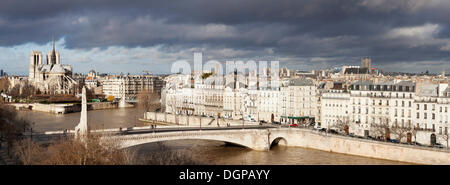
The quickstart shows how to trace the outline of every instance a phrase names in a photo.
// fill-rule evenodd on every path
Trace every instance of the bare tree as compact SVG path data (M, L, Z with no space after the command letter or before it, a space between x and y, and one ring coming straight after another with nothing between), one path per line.
M419 129L418 127L414 127L411 131L411 133L414 138L414 145L416 145L417 141L416 143L417 139L417 133Z
M388 136L387 135L389 131L389 127L388 120L384 120L386 121L382 121L379 123L372 123L371 125L372 131L376 137L379 137L384 139L385 140L386 140Z
M406 127L401 127L397 125L393 125L395 126L391 127L391 132L395 135L396 135L398 140L400 141L398 142L401 142L403 138L407 136L407 133L411 131L411 129Z
M171 149L167 147L162 143L158 143L158 150L155 152L147 153L146 156L137 156L137 149L121 149L118 144L118 143L112 140L104 141L97 136L90 135L85 143L78 140L64 139L51 144L48 146L40 145L30 140L23 140L16 143L15 154L22 164L27 165L134 165L138 164L151 165L192 165L201 164L193 158L191 154L184 151Z
M86 141L86 143L84 143L79 140L72 140L62 141L51 146L48 150L50 155L48 159L42 162L45 164L70 165L114 165L129 164L130 160L129 161L130 156L126 156L132 154L129 151L120 149L116 143L112 142L104 143L100 142L100 140L94 136L90 136Z
M71 90L71 91L73 95L77 95L77 94L81 93L83 87L86 85L84 81L82 81L76 84L72 85ZM96 98L95 92L94 89L90 88L86 88L86 96L88 100Z
M147 90L141 90L138 94L137 98L138 100L138 108L143 111L146 112L152 111L156 111L161 108L161 103L159 102L160 98L158 94L155 92L154 92Z
M101 142L99 137L90 135L88 139L83 142L79 140L71 140L63 139L55 142L46 147L28 140L19 142L16 146L15 153L22 163L34 165L38 164L51 165L123 165L136 164L136 156L134 150L128 149L120 149L118 144L115 142Z
M65 103L76 102L80 102L80 99L74 96L75 95L65 94L56 94L58 95L53 95L48 98L47 101L51 103Z
M10 106L7 105L0 101L0 142L6 142L9 155L10 149L14 143L22 137L24 132L28 129L30 128L30 124L26 121L17 117L17 113L14 107Z
M22 164L26 165L30 165L34 164L38 161L40 161L44 160L46 156L44 154L45 148L36 143L29 139L24 139L17 142L14 147L15 154L21 162Z
M166 106L165 112L168 113L168 112L176 114L174 113L178 112L176 110L176 97L174 95L170 95L170 98L166 99L166 102L163 102L163 104L166 104L167 108ZM169 108L171 109L168 109Z
M29 81L25 81L25 83L22 90L23 97L28 98L30 98L36 94L36 88L32 85L27 82Z
M82 92L82 89L85 84L85 83L86 82L82 81L78 83L73 85L71 88L71 91L73 95L76 95Z
M7 77L6 76L1 78L0 79L0 93L7 92L9 88L10 84L10 83Z
M30 98L36 94L36 88L32 85L27 82L29 81L25 81L24 84L20 85L21 84L17 84L10 90L9 94L13 96L13 97L24 98Z
M347 116L345 117L341 117L337 119L336 123L331 126L331 128L335 128L339 130L341 132L346 132L344 133L348 134L348 130L350 126L350 121L348 117Z

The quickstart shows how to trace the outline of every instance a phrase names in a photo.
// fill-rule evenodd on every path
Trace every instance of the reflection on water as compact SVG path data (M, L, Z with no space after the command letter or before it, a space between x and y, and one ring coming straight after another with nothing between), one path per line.
M224 164L229 165L252 164L256 165L273 164L363 164L406 164L399 162L369 158L333 153L310 149L303 148L275 146L269 151L255 151L241 147L233 146L225 146L224 142L199 140L181 140L175 141L162 142L165 146L172 150L180 150L190 155L202 164ZM126 127L135 126L140 126L138 119L142 114L135 108L123 108L119 109L112 109L88 111L88 120L93 129ZM31 111L20 111L19 116L30 121L35 122L34 130L39 131L73 129L79 123L80 113L75 113L60 115ZM135 147L140 155L148 155L159 149L158 144L154 143L142 145Z

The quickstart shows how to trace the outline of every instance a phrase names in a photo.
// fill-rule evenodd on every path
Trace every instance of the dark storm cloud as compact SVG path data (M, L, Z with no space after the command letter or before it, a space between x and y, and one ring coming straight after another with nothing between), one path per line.
M279 1L259 0L232 0L222 1L202 0L180 1L147 1L84 0L70 1L50 0L34 1L2 0L0 8L0 46L11 46L31 42L43 44L48 42L51 33L55 33L57 38L65 38L67 48L91 48L95 47L106 48L112 46L124 46L129 48L162 45L164 50L168 51L198 48L206 48L211 53L225 53L221 51L227 48L245 51L235 55L251 58L256 53L276 56L313 63L316 56L331 64L357 62L358 57L371 56L378 66L399 62L445 61L449 61L450 47L450 3L444 0L425 1L417 0L398 0L394 1L380 0L283 0ZM294 65L296 61L285 61Z

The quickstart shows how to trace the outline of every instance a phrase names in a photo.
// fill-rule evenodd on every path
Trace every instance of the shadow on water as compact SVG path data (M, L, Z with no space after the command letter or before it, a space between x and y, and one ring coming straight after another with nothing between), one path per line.
M287 146L287 142L285 138L279 137L275 139L274 138L274 142L273 140L270 146L270 150L271 150L275 147L282 148L286 148Z

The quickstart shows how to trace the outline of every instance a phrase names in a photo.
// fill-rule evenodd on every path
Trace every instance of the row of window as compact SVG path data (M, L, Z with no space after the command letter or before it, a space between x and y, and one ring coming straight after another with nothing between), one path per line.
M356 85L351 85L350 88L352 90L370 90L387 91L391 90L394 91L415 91L415 86L411 86L393 85L358 85L354 84Z
M444 109L444 112L448 112L448 107L441 107L443 106L439 107L439 112L443 112ZM427 110L428 106L427 104L423 104L423 110ZM420 106L421 108L420 104L416 104L416 110L420 110ZM432 104L432 109L430 110L434 111L435 109L435 104Z
M407 104L407 107L411 107L412 105L412 101L406 101L408 102L402 101L401 100L401 104L398 103L400 102L396 100L394 105L396 106L400 106L405 107ZM381 100L375 101L377 100L372 100L372 104L373 106L378 105L382 105L388 106L390 105L389 100L386 100L384 104L383 103L383 101ZM352 101L353 106L354 105L359 104L357 105L361 105L361 101ZM365 105L368 105L368 101L365 101Z
M325 104L325 107L343 107L343 105L341 104ZM349 105L344 106L347 108L348 106Z

